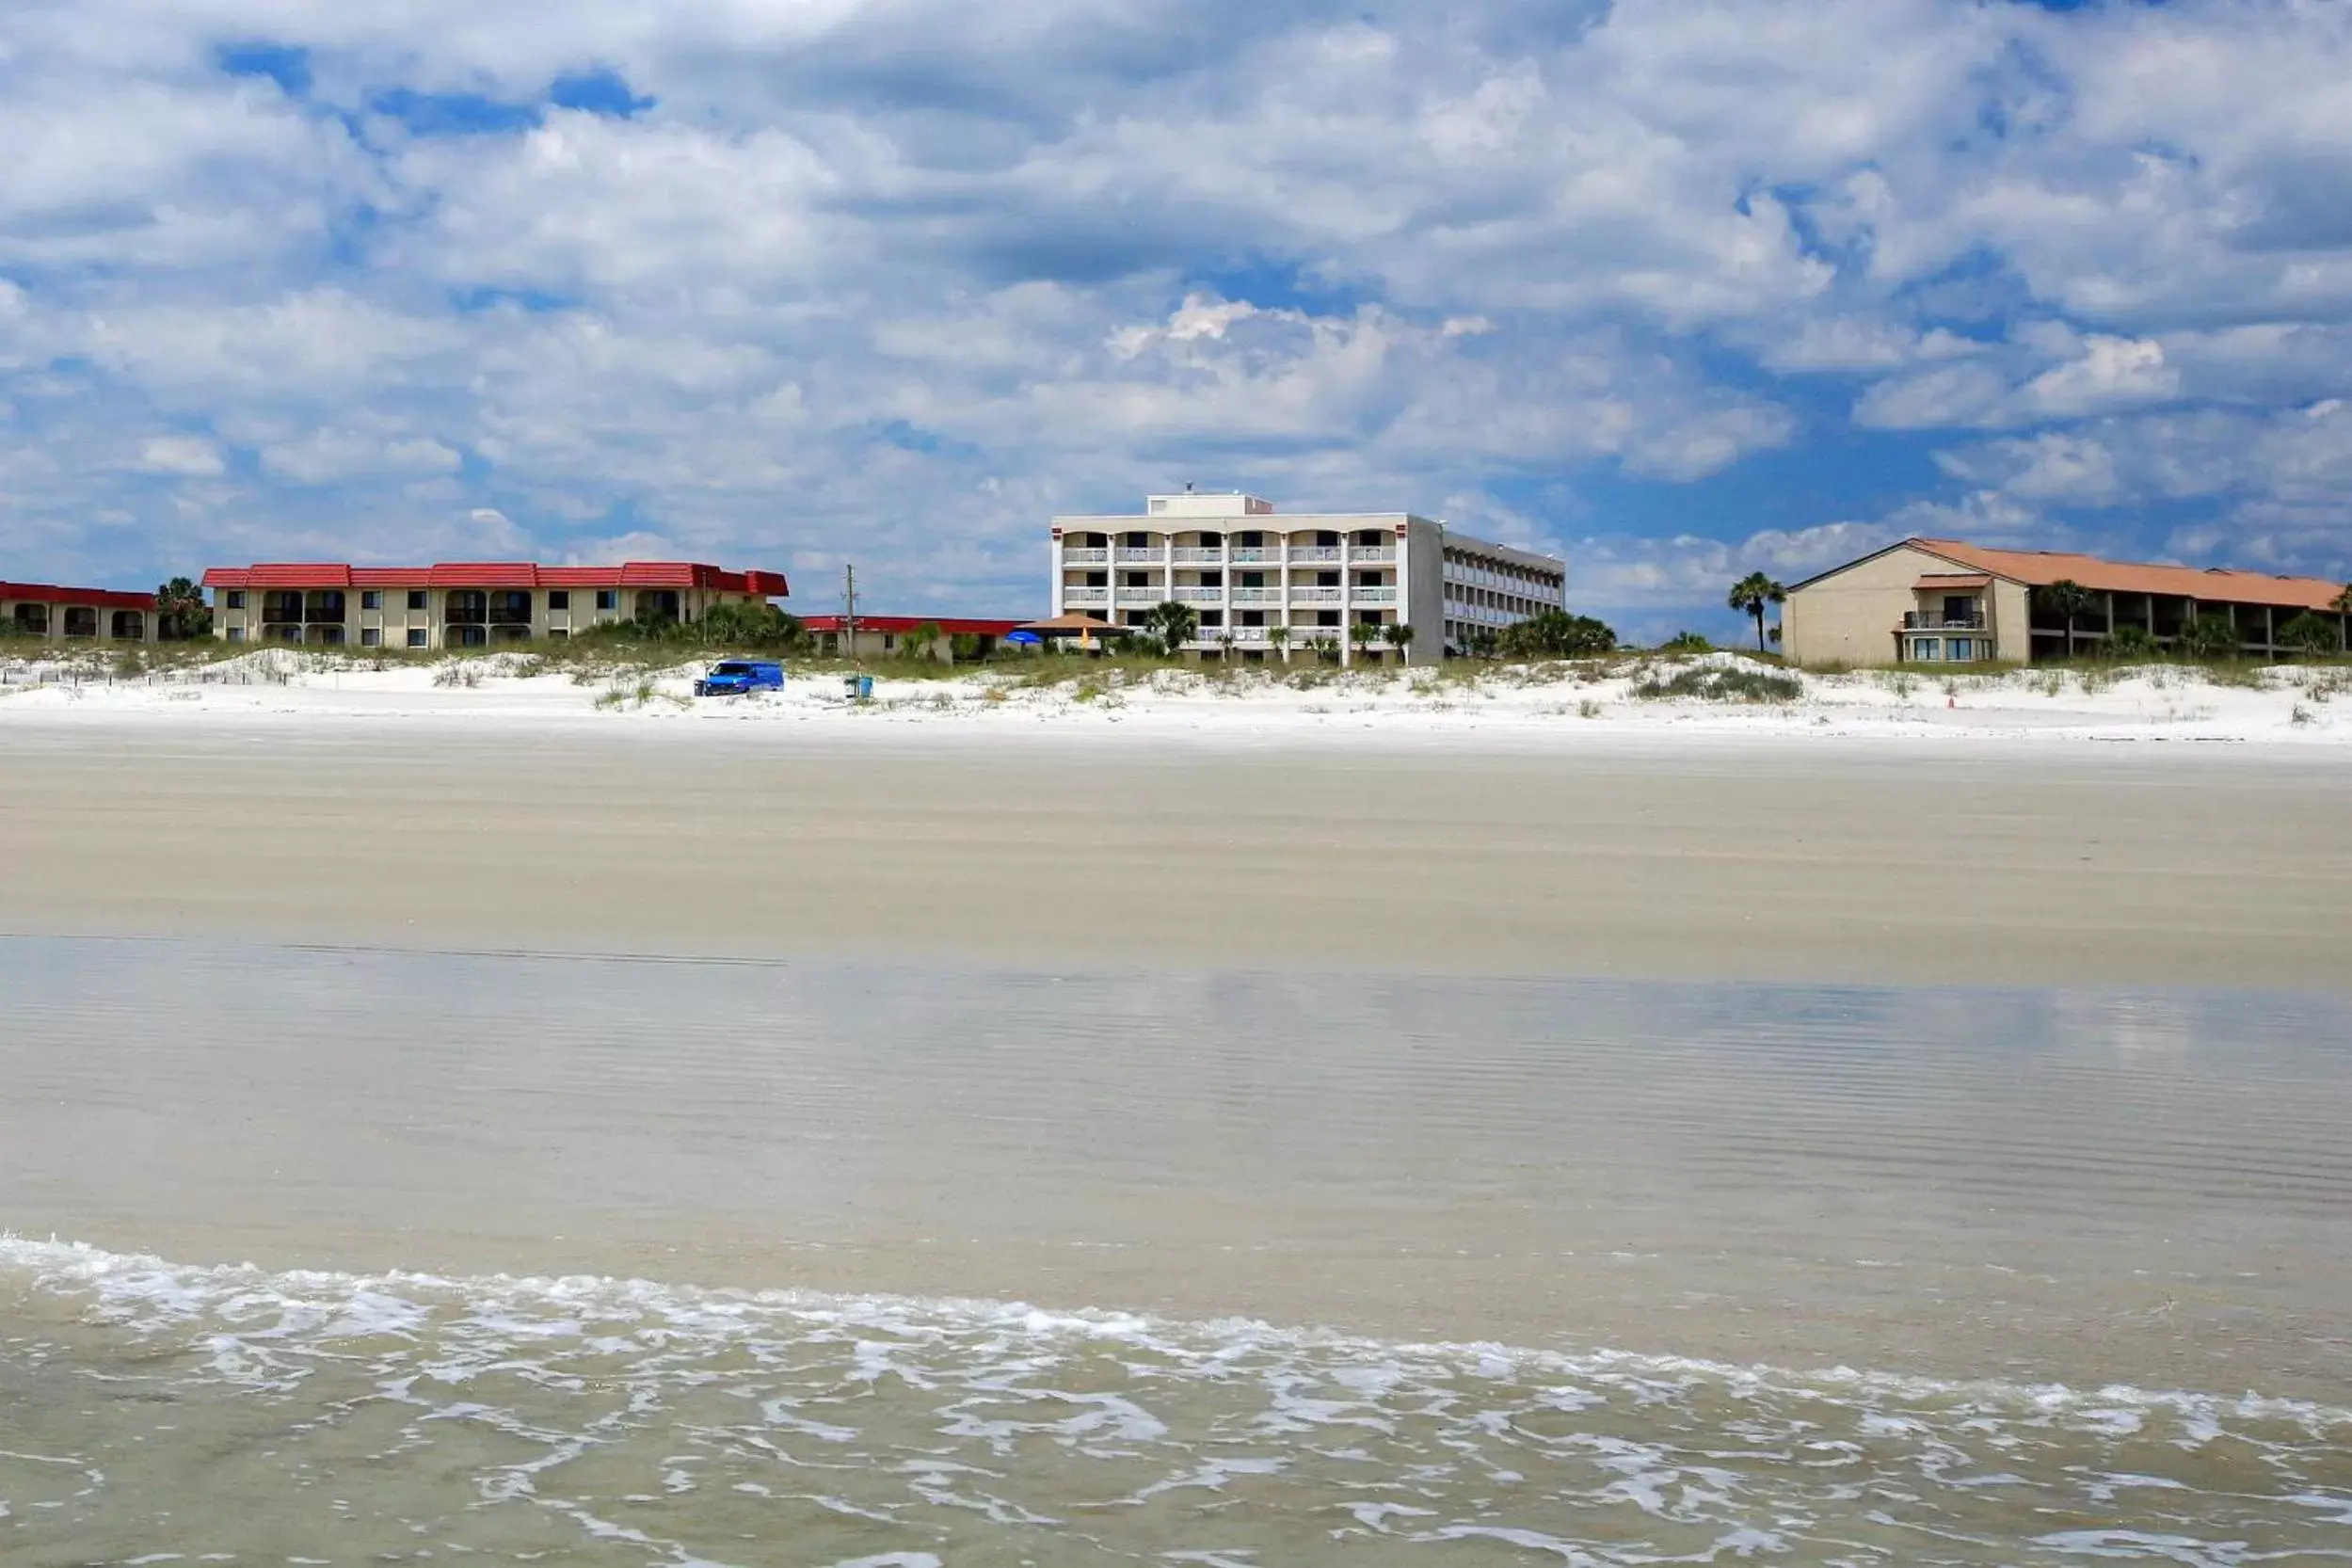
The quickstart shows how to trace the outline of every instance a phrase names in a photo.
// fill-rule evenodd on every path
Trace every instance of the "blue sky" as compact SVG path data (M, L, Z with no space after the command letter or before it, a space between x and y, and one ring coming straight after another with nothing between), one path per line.
M656 8L627 0L15 0L0 35L0 575L143 585L168 573L248 559L683 556L790 569L810 612L851 559L874 609L1026 612L1042 600L1042 529L1053 512L1129 508L1152 488L1247 488L1289 508L1403 508L1569 556L1575 600L1637 635L1735 629L1721 588L1753 567L1793 579L1908 532L2352 576L2352 8L2309 0L2044 5L1902 0L1241 6L1233 0L716 0Z

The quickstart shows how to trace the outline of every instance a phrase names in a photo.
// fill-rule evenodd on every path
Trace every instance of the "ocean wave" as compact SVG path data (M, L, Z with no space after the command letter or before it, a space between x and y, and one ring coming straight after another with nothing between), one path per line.
M143 1394L85 1421L72 1400L22 1400L48 1468L0 1461L0 1533L15 1485L118 1530L124 1498L219 1483L209 1471L173 1471L193 1430L267 1415L270 1496L290 1498L318 1474L365 1479L384 1496L338 1496L337 1530L376 1524L388 1544L430 1518L454 1545L528 1537L538 1548L694 1564L733 1562L723 1544L784 1528L806 1562L921 1563L982 1542L1009 1553L1224 1561L1294 1560L1301 1545L1353 1541L1605 1564L1786 1555L1820 1561L1966 1560L2013 1547L2047 1560L2240 1563L2259 1553L2325 1550L2352 1513L2352 1409L2260 1396L1935 1380L1844 1368L1795 1370L1672 1357L1464 1343L1403 1343L1236 1319L1193 1322L1005 1302L716 1289L600 1277L455 1277L188 1265L65 1242L0 1237L0 1303L14 1302L0 1373L119 1382ZM253 1545L230 1518L208 1544L231 1555Z

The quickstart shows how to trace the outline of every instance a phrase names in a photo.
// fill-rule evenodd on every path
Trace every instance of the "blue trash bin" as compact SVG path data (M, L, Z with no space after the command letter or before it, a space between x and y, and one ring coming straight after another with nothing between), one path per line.
M845 678L845 688L849 696L856 700L869 700L872 696L873 678L868 674L856 674Z

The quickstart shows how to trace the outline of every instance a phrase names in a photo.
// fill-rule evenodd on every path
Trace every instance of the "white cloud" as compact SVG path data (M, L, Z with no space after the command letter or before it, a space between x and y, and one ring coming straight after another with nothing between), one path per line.
M218 448L213 441L200 437L171 436L147 439L141 445L137 466L151 472L191 477L214 477L225 472L226 465Z
M1139 0L687 6L437 0L44 0L14 15L0 66L0 129L16 157L0 187L0 376L11 516L46 539L104 512L128 520L87 535L92 568L160 551L460 539L493 509L526 551L643 532L696 552L857 556L916 595L1032 592L1035 528L1056 506L1116 504L1176 473L1369 504L1487 496L1535 537L1602 530L1574 511L1620 484L1644 488L1646 515L1699 520L1755 453L1818 442L1822 516L1880 517L1873 477L1833 482L1855 448L1926 429L1998 433L1947 454L1917 500L1960 525L2026 535L2152 497L2240 520L2250 550L2340 551L2332 422L2298 410L2352 392L2352 11L2286 0L2048 9L1927 0L1630 0L1545 8L1413 0L1383 8ZM525 111L471 135L404 124L393 92L472 94ZM546 106L554 78L602 67L656 104L632 119ZM224 40L303 50L309 95L217 67ZM125 461L123 430L195 428L201 452Z

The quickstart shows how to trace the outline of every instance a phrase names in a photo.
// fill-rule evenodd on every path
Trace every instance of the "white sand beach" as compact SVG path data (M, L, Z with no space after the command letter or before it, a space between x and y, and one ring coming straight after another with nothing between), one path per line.
M1741 700L1720 691L1720 680L1781 674L1732 653L1541 666L1470 665L1350 671L1308 664L1213 672L1162 670L1141 675L1073 660L995 666L939 680L879 676L871 701L849 700L839 672L793 673L784 692L698 702L691 696L697 663L653 669L546 662L525 653L416 661L268 649L216 664L121 677L104 662L0 664L0 728L36 716L120 723L148 718L444 718L518 723L778 725L824 731L950 724L994 733L1152 731L1266 744L1368 731L1388 742L1579 747L1598 733L1720 734L1743 737L2230 741L2337 747L2352 743L2352 668L2251 665L2225 680L2194 665L1939 676L1922 672L1788 673L1789 700ZM1703 695L1674 695L1677 680Z

